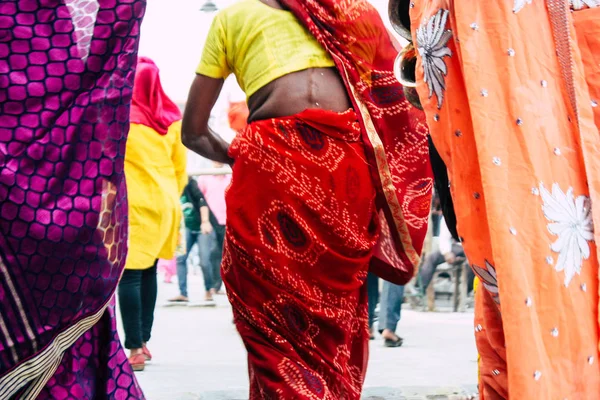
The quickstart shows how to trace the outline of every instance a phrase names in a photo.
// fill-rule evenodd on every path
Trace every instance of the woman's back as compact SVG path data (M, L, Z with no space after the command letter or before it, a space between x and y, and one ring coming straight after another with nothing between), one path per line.
M141 124L131 124L126 150L125 169L127 184L129 208L130 249L126 269L142 269L151 266L158 252L166 254L164 258L169 259L175 251L180 214L179 197L187 182L186 167L186 150L181 143L180 134L180 121L173 123L165 135L161 135L152 128Z
M181 122L175 122L169 129L167 135L160 135L153 128L140 124L131 124L127 144L125 166L128 190L128 197L130 206L143 207L156 207L157 197L174 200L173 204L177 205L179 201L179 186L186 183L187 177L185 173L185 148L181 145L180 132Z
M259 0L243 0L222 11L214 19L197 73L216 79L225 78L231 73L235 74L239 84L249 99L250 121L294 114L308 108L321 108L336 111L345 111L350 105L343 83L334 67L335 63L327 52L310 33L299 22L291 12L267 5Z

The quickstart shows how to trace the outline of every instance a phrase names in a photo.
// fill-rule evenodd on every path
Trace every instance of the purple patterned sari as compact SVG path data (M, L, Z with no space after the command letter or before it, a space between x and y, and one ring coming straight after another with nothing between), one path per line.
M144 0L0 0L0 399L143 399L116 333L113 302L113 295L122 271L127 251L127 204L124 171L125 144L129 125L129 112L141 20L145 9Z

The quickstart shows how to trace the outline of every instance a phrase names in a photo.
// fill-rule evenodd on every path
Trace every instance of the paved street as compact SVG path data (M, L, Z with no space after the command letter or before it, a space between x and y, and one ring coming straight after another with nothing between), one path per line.
M248 398L245 351L232 323L230 310L225 295L217 298L218 307L210 308L186 307L164 307L165 299L178 293L176 284L169 285L161 283L153 337L149 345L154 357L154 362L146 367L146 371L137 375L148 400L239 400ZM384 348L381 340L372 341L370 364L365 385L365 398L373 400L464 399L475 392L477 368L472 323L473 313L458 314L448 313L422 313L405 310L397 332L406 339L403 348ZM190 292L193 300L200 300L202 287L200 276L190 276Z

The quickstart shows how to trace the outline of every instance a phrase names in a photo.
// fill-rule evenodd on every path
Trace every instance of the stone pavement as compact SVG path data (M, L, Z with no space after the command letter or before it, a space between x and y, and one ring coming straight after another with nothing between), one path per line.
M217 307L211 308L191 307L164 307L165 299L177 293L177 284L160 284L153 339L148 343L154 357L153 363L137 376L148 400L240 400L248 398L245 351L232 323L231 312L225 295L217 297ZM476 352L473 335L473 314L433 313L412 312L406 304L397 332L406 340L401 348L384 348L380 339L372 342L369 368L365 384L364 399L373 400L451 400L468 399L475 395L477 375ZM201 299L201 277L191 275L189 281L192 298Z

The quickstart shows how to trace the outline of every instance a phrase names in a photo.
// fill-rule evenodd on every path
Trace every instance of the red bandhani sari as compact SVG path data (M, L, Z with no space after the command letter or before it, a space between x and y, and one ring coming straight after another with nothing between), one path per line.
M371 271L383 278L398 284L405 284L412 278L419 263L420 255L427 228L433 182L428 161L427 130L424 114L405 101L402 87L393 75L393 64L397 55L397 51L376 9L367 0L281 0L331 54L346 85L360 124L365 151L371 168L371 174L376 187L383 228L381 237L371 264Z
M230 148L230 156L235 160L231 185L227 192L227 226L222 271L238 330L248 351L251 399L310 399L347 400L360 399L368 358L368 326L366 280L369 269L386 279L403 285L413 276L426 232L432 182L428 165L427 130L419 113L411 108L392 72L393 61L397 54L378 14L367 1L323 1L317 2L284 1L288 6L331 53L347 86L355 108L342 113L312 109L293 116L254 122L236 136Z

